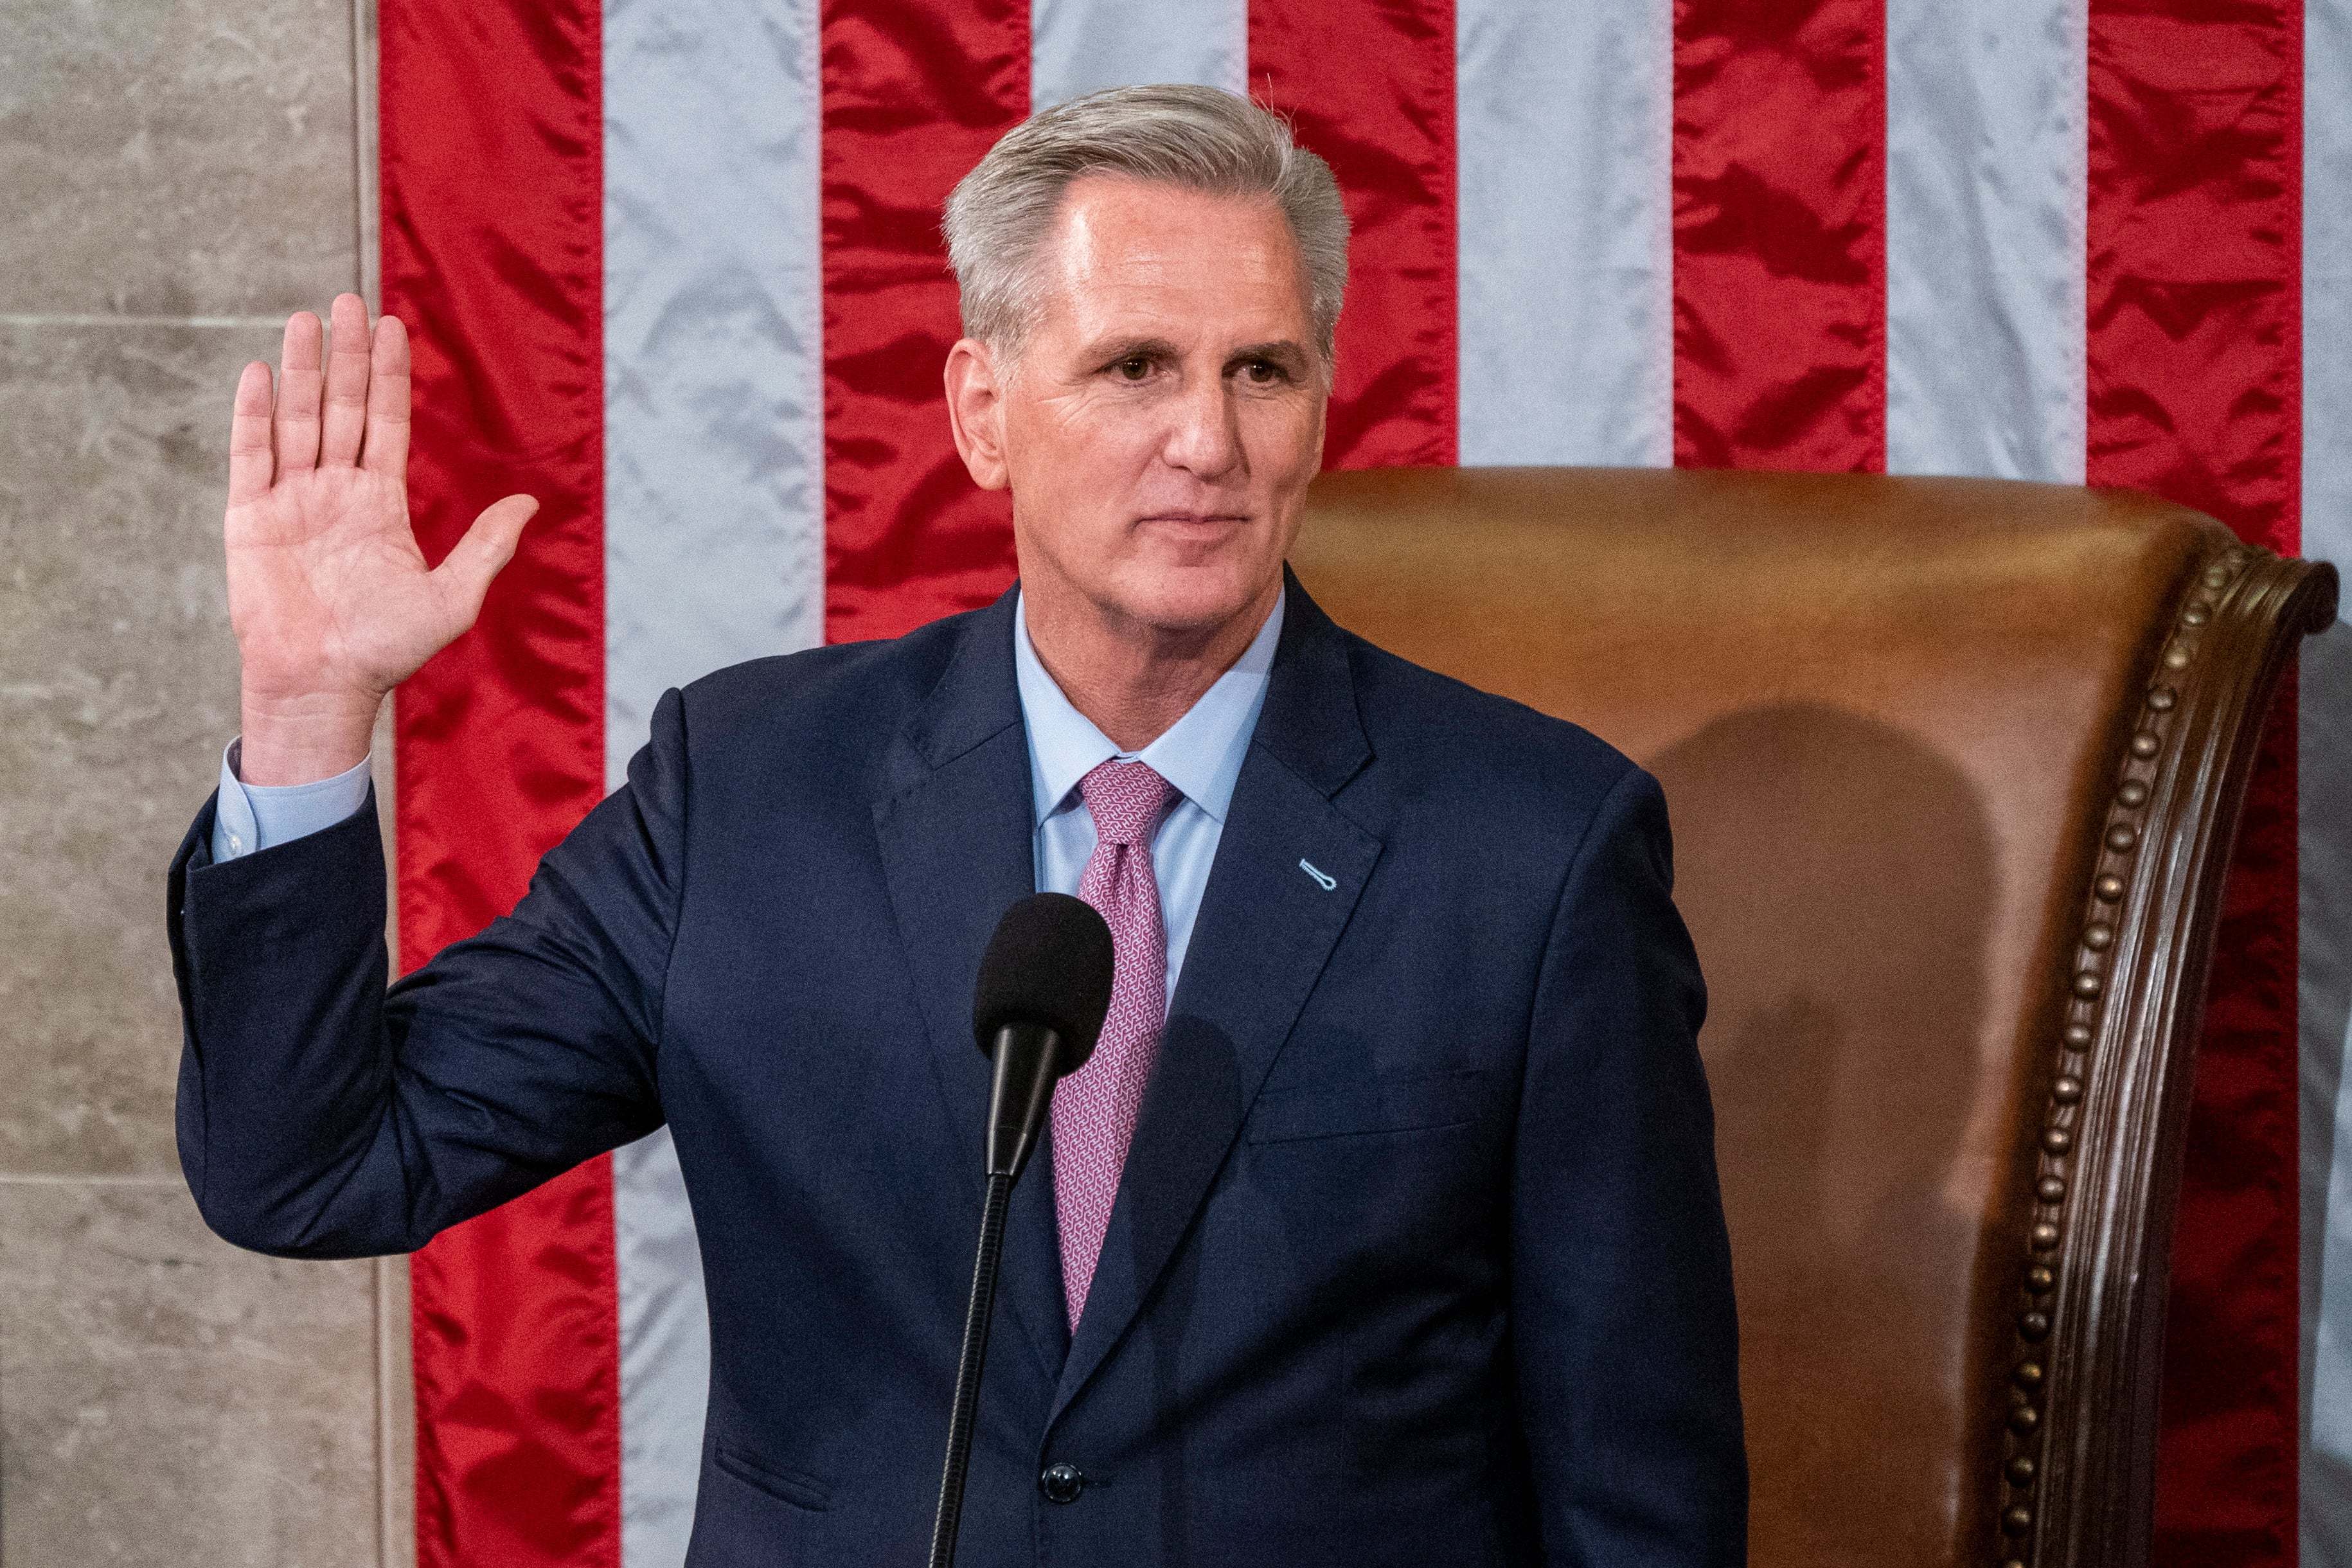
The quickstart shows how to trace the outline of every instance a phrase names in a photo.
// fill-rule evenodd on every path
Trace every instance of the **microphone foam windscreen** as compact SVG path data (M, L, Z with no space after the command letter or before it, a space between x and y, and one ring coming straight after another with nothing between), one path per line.
M1053 1028L1073 1053L1068 1070L1076 1070L1091 1054L1107 1014L1113 985L1115 952L1110 931L1099 912L1076 898L1047 891L1023 899L1009 909L997 925L982 963L975 991L973 1023L976 1039L983 1054L992 1056L997 1031L1008 1024L1039 1024Z

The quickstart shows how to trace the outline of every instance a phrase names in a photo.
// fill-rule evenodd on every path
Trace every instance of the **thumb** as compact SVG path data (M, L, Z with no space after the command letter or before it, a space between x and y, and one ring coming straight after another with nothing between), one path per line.
M525 525L541 508L535 497L513 494L494 503L478 515L465 535L430 574L461 630L472 625L493 578L513 558Z

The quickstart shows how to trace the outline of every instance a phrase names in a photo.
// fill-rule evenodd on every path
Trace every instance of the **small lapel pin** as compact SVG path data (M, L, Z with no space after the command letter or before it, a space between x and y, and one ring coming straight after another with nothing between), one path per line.
M1302 858L1298 863L1299 868L1309 875L1327 892L1335 890L1337 886L1336 879L1328 875Z

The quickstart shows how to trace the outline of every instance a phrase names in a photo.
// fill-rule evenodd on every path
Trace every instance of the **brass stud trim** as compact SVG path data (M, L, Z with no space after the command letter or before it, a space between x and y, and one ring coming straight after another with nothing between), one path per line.
M2050 1370L2035 1351L2053 1332L2058 1270L2048 1258L2064 1238L2062 1212L2071 1189L2063 1163L2073 1153L2079 1116L2074 1109L2085 1099L2085 1056L2095 1043L2106 983L2104 959L2118 943L2118 928L2104 906L2119 905L2130 890L2131 858L2142 844L2142 825L2132 817L2112 816L2099 830L2100 858L2090 889L2094 903L2080 932L2080 948L2067 984L2071 1000L2039 1141L2042 1166L2032 1187L2037 1209L2027 1227L2026 1300L2014 1322L2026 1353L2012 1365L2013 1401L2005 1417L2014 1451L2036 1436L2042 1415L2032 1400ZM2153 781L2139 765L2158 759L2168 745L2168 718L2181 701L2179 690L2161 678L2147 686L2137 725L2126 744L2128 755L2112 797L2118 811L2137 814L2153 799ZM2235 546L2205 564L2157 659L2158 676L2185 670L2196 660L2200 631L2215 616L2217 602L2250 555ZM2000 1530L2008 1540L2001 1568L2028 1568L2034 1514L2023 1500L2014 1500L2000 1516ZM2039 1477L2033 1455L2019 1449L2006 1457L2003 1475L2017 1489L2029 1488Z

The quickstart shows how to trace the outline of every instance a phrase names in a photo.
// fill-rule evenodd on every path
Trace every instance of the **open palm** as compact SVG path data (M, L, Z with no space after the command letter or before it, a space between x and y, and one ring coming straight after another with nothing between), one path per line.
M321 323L307 311L289 320L275 392L267 364L247 364L236 391L225 533L231 618L243 662L243 775L253 784L295 783L337 772L362 757L382 697L474 623L491 579L510 557L537 501L511 495L488 508L438 567L428 569L410 523L405 483L410 423L410 357L404 324L387 316L369 331L363 301L346 294L333 304L332 355L323 357Z

